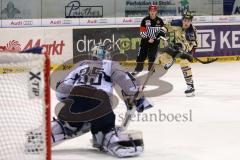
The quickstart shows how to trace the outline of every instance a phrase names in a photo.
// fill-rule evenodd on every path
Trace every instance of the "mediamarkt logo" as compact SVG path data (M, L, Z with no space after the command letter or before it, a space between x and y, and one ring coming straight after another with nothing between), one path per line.
M11 52L17 52L29 49L34 47L39 46L43 47L43 52L48 54L51 55L62 55L63 53L63 48L65 45L64 41L62 39L60 42L54 41L52 43L44 44L41 43L41 39L37 39L37 41L35 41L32 39L30 39L27 43L26 45L22 45L16 40L12 40L8 42L5 46L0 46L0 52L6 51ZM23 46L25 47L22 47Z

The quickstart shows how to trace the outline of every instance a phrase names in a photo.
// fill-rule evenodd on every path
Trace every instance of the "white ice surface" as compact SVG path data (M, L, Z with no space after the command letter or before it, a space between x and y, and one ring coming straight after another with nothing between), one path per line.
M196 91L196 97L187 98L183 93L186 87L184 81L182 73L178 65L174 65L162 79L171 83L174 85L174 89L169 93L160 97L150 98L150 101L154 103L154 108L145 112L146 114L156 113L160 110L165 113L187 113L192 109L192 121L184 122L174 122L162 121L153 122L137 121L130 124L129 129L137 129L142 131L144 135L145 151L141 156L131 159L144 160L227 160L240 160L240 62L233 63L217 63L205 65L199 64L192 64L194 78ZM104 159L104 160L117 159L113 157L100 152L92 148L90 142L91 134L89 133L80 137L63 143L53 148L53 160L89 160ZM52 105L53 107L58 101L52 97ZM123 109L116 109L116 113L124 113ZM121 102L118 108L123 108L123 103ZM54 91L51 96L54 97ZM119 118L116 123L119 123Z

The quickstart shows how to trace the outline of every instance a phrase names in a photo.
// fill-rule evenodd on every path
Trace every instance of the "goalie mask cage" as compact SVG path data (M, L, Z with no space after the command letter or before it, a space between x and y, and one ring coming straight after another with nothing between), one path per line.
M38 54L14 53L0 53L0 160L51 160L51 138L50 115L50 73L50 63L48 55Z

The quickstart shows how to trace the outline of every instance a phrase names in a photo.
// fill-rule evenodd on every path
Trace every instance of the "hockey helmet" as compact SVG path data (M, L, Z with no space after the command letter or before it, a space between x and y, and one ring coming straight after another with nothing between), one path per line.
M159 10L158 9L157 5L149 5L148 10L149 11L153 10L155 11Z
M183 19L187 19L192 20L193 18L193 13L189 11L187 11L183 13L182 18Z
M99 43L95 45L91 50L94 54L93 55L97 57L97 58L101 60L106 59L106 55L107 55L105 48L105 46L101 43Z

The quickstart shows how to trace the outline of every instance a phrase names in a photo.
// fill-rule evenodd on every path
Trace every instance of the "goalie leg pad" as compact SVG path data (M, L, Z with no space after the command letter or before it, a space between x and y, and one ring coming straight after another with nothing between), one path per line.
M101 132L97 132L99 133L93 135L93 146L98 148L102 151L104 151L114 156L119 157L134 157L140 155L144 150L144 146L142 136L142 132L138 131L131 130L127 131L122 131L124 130L120 127L116 127L109 132L105 134Z
M51 122L52 134L52 143L55 145L62 141L67 139L71 139L77 137L78 137L90 131L90 127L91 127L90 123L85 123L73 124L56 119L55 119Z
M74 138L82 135L90 131L90 127L91 127L90 123L73 124L59 120L54 118L55 119L51 122L52 144L54 146L64 141L65 140ZM27 132L26 137L27 139L25 145L25 153L28 154L38 154L44 151L44 146L45 148L44 141L44 136L42 132L44 130L42 125L41 127Z

